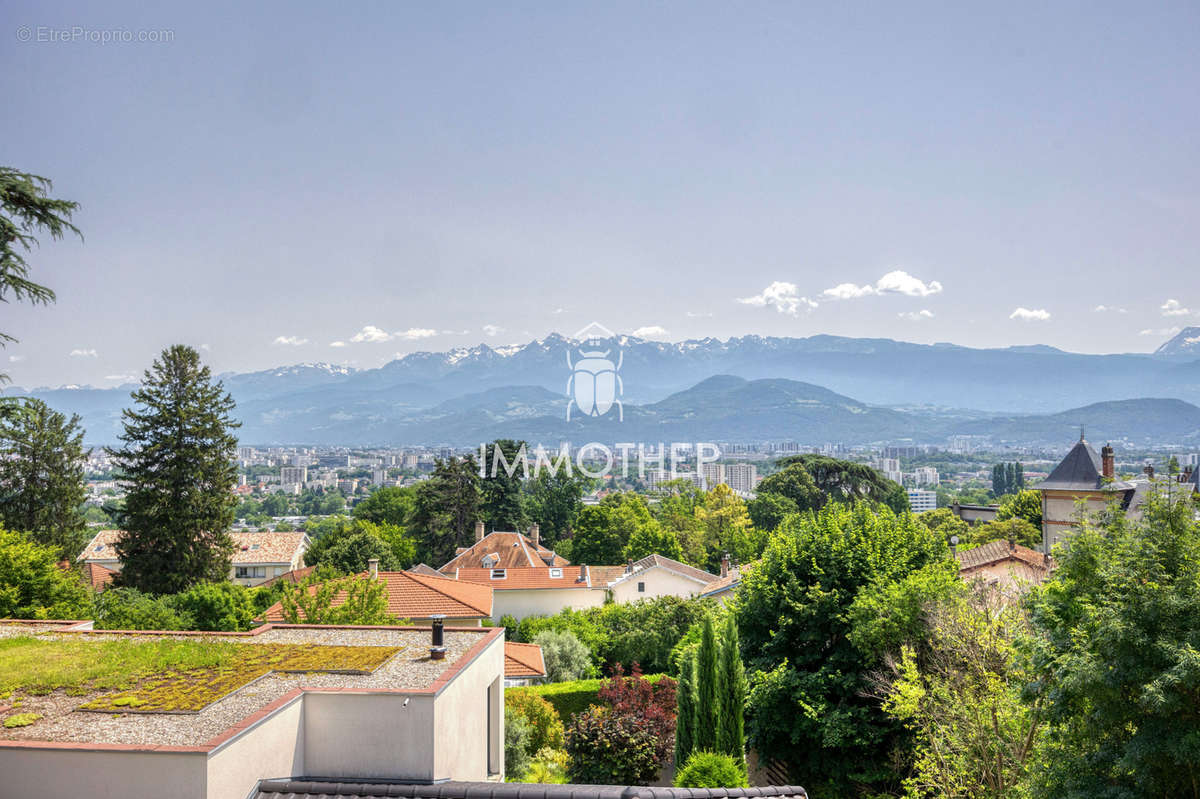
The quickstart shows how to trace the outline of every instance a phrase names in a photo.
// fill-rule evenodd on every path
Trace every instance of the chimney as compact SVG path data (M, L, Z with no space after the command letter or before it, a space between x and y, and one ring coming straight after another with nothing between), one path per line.
M539 547L540 539L540 528L538 523L534 522L531 526L529 532L529 536L532 545L535 549Z
M631 574L633 571L633 560L629 557L626 562L625 569L625 574Z
M724 553L721 560L721 566L720 575L723 579L728 576L730 568L730 557L729 553Z
M475 542L478 543L482 541L484 537L484 522L481 520L475 522Z
M1115 478L1115 460L1114 451L1110 444L1106 444L1102 449L1101 453L1102 457L1102 475L1104 479L1111 480Z
M1155 470L1153 465L1146 465L1143 470L1144 474L1146 474L1148 478L1153 479L1155 474Z
M1016 541L1014 537L1010 537L1008 540L1008 544L1010 553L1015 553L1016 549Z
M431 614L432 623L432 633L430 654L431 660L440 660L445 658L444 633L444 624L445 614Z
M370 579L377 580L379 575L379 558L371 558L368 562L368 567Z
M576 582L579 583L586 583L588 579L587 565L581 564L579 568L579 575Z

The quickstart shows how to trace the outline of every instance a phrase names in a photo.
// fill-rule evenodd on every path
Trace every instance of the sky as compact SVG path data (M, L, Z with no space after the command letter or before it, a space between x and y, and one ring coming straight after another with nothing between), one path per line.
M821 333L986 347L1041 343L1081 352L1150 352L1183 325L1200 324L1200 48L1200 7L1194 3L595 3L111 4L105 6L0 0L0 163L54 179L54 195L78 201L82 239L46 240L29 257L33 277L58 292L52 307L0 306L0 329L21 340L0 351L0 368L19 386L120 383L140 374L163 347L180 342L198 346L217 373L320 360L371 368L410 351L520 342L598 322L613 330L661 339Z

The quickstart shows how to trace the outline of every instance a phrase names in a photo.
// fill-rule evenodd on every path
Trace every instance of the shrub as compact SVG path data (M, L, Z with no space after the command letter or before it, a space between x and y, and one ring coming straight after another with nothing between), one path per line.
M547 674L547 679L551 682L559 682L578 679L586 673L590 665L590 652L572 632L547 630L540 633L532 641L541 647Z
M512 614L504 614L501 618L498 626L505 628L505 639L509 641L520 641L519 634L519 626L520 622Z
M566 750L545 748L537 752L528 770L522 780L528 783L555 784L565 784L567 780L567 774L568 756Z
M133 588L117 588L113 587L97 595L93 607L94 628L109 630L188 630L193 628L193 619L175 608L173 597L155 597Z
M0 527L0 618L85 618L90 592L82 583L78 573L58 567L56 547L39 545L23 534Z
M191 618L191 629L206 631L244 631L250 629L254 613L254 607L248 592L244 587L229 582L198 585L174 597L172 603L181 614Z
M567 773L572 783L623 785L647 785L656 779L660 768L660 761L657 754L657 741L652 733L630 716L619 714L608 708L593 707L583 713L576 715L566 732L566 747L569 757Z
M530 751L537 752L545 748L560 750L564 744L564 725L554 707L545 699L535 694L526 692L509 692L505 699L506 708L521 716L529 723L531 740L529 745Z
M580 680L536 686L513 687L506 690L506 702L510 702L513 696L526 693L541 697L551 704L565 725L569 723L572 717L587 710L590 706L600 704L599 690L603 682L600 678ZM655 683L667 676L666 675L645 675L644 680Z
M744 763L726 754L703 751L696 751L688 759L682 768L677 772L674 783L675 787L700 788L741 788L748 787L747 775Z
M19 713L10 716L4 720L3 726L7 729L29 726L41 718L41 714L35 713Z
M670 759L673 749L676 721L676 682L667 676L653 683L643 677L635 663L631 676L625 677L620 663L614 667L613 676L600 687L599 698L611 706L614 713L632 718L654 737L659 765L665 765Z
M530 763L530 747L531 733L530 726L524 717L506 706L505 711L505 769L507 778L518 781L528 768Z
M298 583L284 583L280 600L283 617L286 623L375 625L396 623L396 618L388 613L386 589L383 582L366 577L352 576L330 580L315 571Z

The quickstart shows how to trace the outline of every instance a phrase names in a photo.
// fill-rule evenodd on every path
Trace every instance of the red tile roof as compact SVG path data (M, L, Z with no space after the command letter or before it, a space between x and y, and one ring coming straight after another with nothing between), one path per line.
M258 585L258 587L268 587L280 582L299 583L311 574L315 569L315 567L305 567L298 569L294 569L272 578Z
M435 614L442 614L452 619L477 619L492 616L492 591L490 587L461 582L442 576L434 577L406 572L380 572L379 577L385 584L389 613L401 619L427 618ZM266 621L282 621L283 615L281 603L276 603L263 614ZM340 605L346 599L343 591L334 600L334 606ZM316 586L309 589L315 592Z
M542 651L539 645L511 642L505 642L504 646L505 662L505 677L512 678L535 677L546 677L546 670Z
M307 547L307 535L303 532L230 532L235 548L232 561L235 565L292 563L301 549ZM123 530L101 530L77 557L77 561L113 560L118 558L115 546L120 537L124 535Z
M484 559L491 555L494 562L487 564L498 568L538 567L551 566L558 567L569 566L570 562L541 545L534 547L530 539L524 535L514 532L503 532L497 531L489 534L470 547L460 550L457 555L438 570L445 574L453 574L458 568L485 568Z
M978 568L1012 559L1018 561L1035 570L1044 571L1053 567L1052 558L1048 565L1044 554L1019 544L1010 545L1007 540L994 541L968 550L958 550L955 555L960 565L960 572L968 572Z
M627 577L632 577L639 572L656 567L665 569L676 573L686 578L694 580L702 585L706 585L718 577L703 570L658 554L651 554L633 563L631 572L626 575L624 567L620 567L620 572L609 580L617 580Z
M460 568L454 573L457 581L489 586L495 590L540 589L587 589L595 587L603 587L590 579L590 572L584 566L587 577L584 581L579 581L581 567L575 566L566 567L516 568L499 569L495 570L487 568ZM503 576L493 576L502 570ZM554 577L552 572L558 572L560 576Z

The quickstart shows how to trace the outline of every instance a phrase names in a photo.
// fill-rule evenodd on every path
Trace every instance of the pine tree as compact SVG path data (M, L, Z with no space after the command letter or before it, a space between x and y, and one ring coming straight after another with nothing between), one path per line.
M675 763L677 769L681 768L695 749L695 739L697 719L697 658L694 652L681 663L676 695L677 701L675 749Z
M697 657L697 696L696 727L694 735L695 749L716 752L718 715L720 711L719 700L719 678L717 645L713 622L711 616L706 616L703 625L701 642Z
M720 692L716 751L729 755L741 762L745 755L744 708L747 685L739 649L739 636L735 617L732 613L727 615L722 633L718 683Z
M501 439L486 445L480 485L480 511L489 531L495 530L525 532L530 522L524 503L523 486L525 468L521 461L526 450L526 442L507 439Z
M435 469L430 478L417 485L412 517L411 532L418 545L418 558L439 566L453 558L458 547L470 545L473 541L475 523L480 517L480 495L478 467L473 456L435 460Z
M12 406L11 412L0 419L0 524L10 529L27 533L35 543L53 547L58 558L73 561L87 542L86 524L81 508L86 496L83 464L87 455L82 446L83 432L79 426L80 417L76 414L69 418L36 399L29 399Z
M123 411L122 450L107 450L122 473L127 492L122 518L125 534L116 545L123 566L117 582L154 594L176 593L202 582L227 580L234 546L227 530L233 521L236 502L232 490L237 476L234 458L237 442L231 430L240 425L228 416L235 404L220 382L213 383L209 369L201 364L198 352L188 346L176 345L165 350L144 375L142 386L131 395L138 407Z

